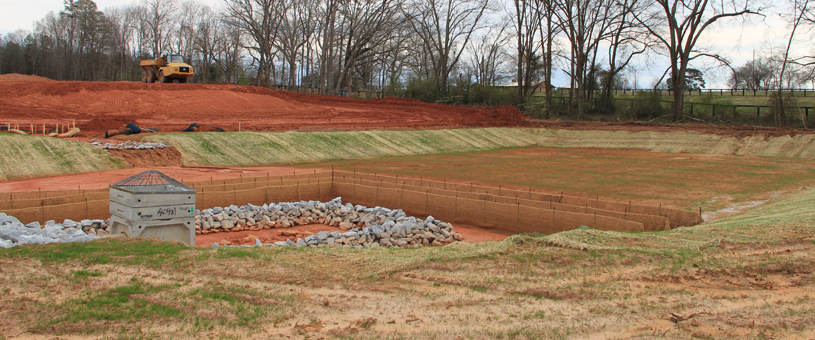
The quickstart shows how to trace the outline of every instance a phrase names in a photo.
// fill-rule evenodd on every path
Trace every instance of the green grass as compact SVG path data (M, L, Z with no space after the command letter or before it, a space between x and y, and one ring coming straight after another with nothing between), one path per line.
M77 270L79 271L74 271L73 273L76 278L85 278L96 277L100 277L104 274L98 272L83 270Z
M87 264L105 264L109 263L154 266L159 266L174 258L178 252L191 249L185 245L141 239L125 240L104 239L92 242L76 243L60 243L47 247L42 246L22 247L0 250L0 256L6 256L35 259L51 263L64 263L80 261ZM94 273L78 271L76 276L94 276Z
M142 296L146 294L157 293L169 287L158 287L140 283L133 284L110 289L100 294L67 301L56 308L66 312L64 316L57 318L50 322L51 325L67 322L83 322L105 320L131 321L154 317L160 317L175 318L184 316L184 312L175 308L165 305L153 303L133 296L137 295Z
M119 169L131 167L128 163L113 157L108 153L100 149L78 142L62 140L58 138L0 133L0 148L4 153L3 157L5 161L0 163L0 181L4 181L51 176Z
M497 128L478 129L402 131L321 132L283 132L279 133L245 132L180 134L159 134L147 136L144 140L167 143L179 149L183 156L183 163L191 165L227 165L248 166L310 162L322 160L381 157L386 156L440 153L491 149L506 147L535 145L536 138L513 129Z

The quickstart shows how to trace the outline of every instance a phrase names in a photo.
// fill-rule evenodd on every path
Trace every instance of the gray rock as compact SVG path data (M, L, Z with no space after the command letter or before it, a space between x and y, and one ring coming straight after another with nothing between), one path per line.
M286 241L287 245L292 246L297 246L297 243L292 241L291 239L287 239Z
M262 244L260 240L258 239L256 239L255 246L258 247L262 247Z
M79 226L79 224L78 223L74 221L69 219L65 219L62 224L65 227L73 228Z
M41 229L42 227L39 222L40 221L35 221L25 225L25 227L35 229Z
M234 222L230 219L223 219L225 220L221 221L221 227L225 229L230 229L234 227Z
M316 236L320 241L327 239L329 235L329 233L325 231L320 231Z
M220 245L216 242L215 241L212 245L213 248L218 248L219 246Z
M50 243L59 242L60 240L53 238L37 235L22 235L18 237L17 245L34 244L45 244Z
M11 241L3 240L5 239L0 239L0 248L2 248L6 249L14 247L14 245Z
M15 223L19 223L20 221L16 218L13 216L9 216L4 213L0 213L0 225Z
M301 238L298 238L296 244L298 246L307 246L306 242Z
M99 237L94 235L90 235L82 234L80 235L74 235L63 241L64 243L79 242L86 242L95 240L99 239Z

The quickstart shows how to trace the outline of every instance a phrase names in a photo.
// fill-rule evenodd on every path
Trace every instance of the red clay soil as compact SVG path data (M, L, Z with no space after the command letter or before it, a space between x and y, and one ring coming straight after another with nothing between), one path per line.
M151 149L121 150L112 149L107 151L113 156L126 161L134 167L152 167L157 166L161 167L182 166L182 154L174 147L167 147L169 148Z
M163 132L181 131L193 122L205 127L215 126L230 131L242 130L247 131L398 129L454 128L471 127L523 126L527 117L511 106L495 107L470 107L423 103L416 100L392 98L378 99L359 99L294 93L260 87L223 84L150 84L131 82L86 82L53 81L49 82L0 82L0 124L18 124L22 127L69 123L75 122L82 131L81 137L100 137L106 130L122 128L124 124L132 122L143 128L156 128Z
M243 231L214 233L203 235L196 235L196 246L201 247L208 247L215 243L222 245L256 245L256 239L260 239L262 244L273 243L279 241L285 241L288 237L294 241L299 237L302 238L323 231L331 232L340 230L339 228L330 226L323 224L315 224L283 229L265 229L253 231ZM460 225L453 225L455 231L462 235L462 242L468 242L501 241L507 237L508 235L492 230Z
M29 82L36 81L34 82L41 81L54 81L48 78L34 75L26 75L15 73L10 73L8 74L0 74L0 82Z
M175 166L171 167L145 167L105 171L99 172L34 179L5 182L0 183L0 192L22 191L82 189L92 189L107 188L110 184L147 170L157 170L173 178L184 182L234 178L243 176L248 177L256 177L268 175L274 176L309 173L322 170L289 168L283 167L259 167L249 168L197 166L193 167L185 166Z

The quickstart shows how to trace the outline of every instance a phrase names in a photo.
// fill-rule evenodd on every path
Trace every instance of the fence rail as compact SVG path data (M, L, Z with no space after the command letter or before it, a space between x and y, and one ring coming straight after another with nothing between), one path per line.
M778 91L778 89L700 89L684 91L689 96L715 95L726 96L724 95L735 96L739 96L766 97ZM644 92L648 93L655 92L670 96L675 91L658 89L622 89L620 90L614 89L614 95L632 95L638 92ZM815 89L785 89L781 91L785 93L790 93L794 96L799 96L806 97L815 95Z
M763 97L767 97L778 91L778 89L744 89L701 89L684 91L689 96L717 95L722 96ZM386 92L377 87L349 91L341 91L338 96L373 99L380 99L386 97ZM656 92L665 96L672 96L675 91L662 89L615 89L612 93L616 96L621 95L633 95L637 93L651 93ZM301 93L319 94L319 88L283 85L270 85L271 88ZM790 93L794 96L805 97L810 97L815 96L815 89L804 89L785 89L781 91L785 93ZM544 87L535 87L529 95L539 96L545 93ZM555 93L571 92L576 89L564 88L559 88L554 90ZM396 89L394 95L398 96L406 91L405 89ZM492 86L496 88L514 88L505 86ZM599 95L601 91L597 90L593 92Z

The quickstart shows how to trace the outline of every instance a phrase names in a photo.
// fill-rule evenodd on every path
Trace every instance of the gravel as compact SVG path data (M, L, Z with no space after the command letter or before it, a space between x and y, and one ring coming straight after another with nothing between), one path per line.
M328 202L310 201L273 203L260 206L250 204L243 206L218 207L196 211L196 234L207 234L215 232L223 232L280 228L291 228L299 225L324 224L337 227L342 231L324 232L302 238L291 238L284 242L275 242L272 246L317 247L393 247L412 248L431 245L440 246L461 240L461 235L455 232L451 224L437 220L430 215L425 219L408 216L401 209L393 210L382 207L371 208L359 205L343 204L341 197Z
M86 142L86 144L105 150L137 150L156 149L167 148L171 146L164 144L160 142L146 142L126 141L118 144L109 142L103 143L92 139L90 142Z
M88 234L83 231L81 224L71 220L66 220L62 223L56 223L52 220L46 222L42 227L39 222L34 222L24 225L16 218L0 212L0 248L10 248L18 245L35 244L83 242L91 241L100 238L94 234ZM90 225L86 227L88 230L92 229L98 233L105 233L105 231L97 231L100 229L105 230L102 226L104 221L98 220L92 220ZM101 227L93 228L98 225Z

